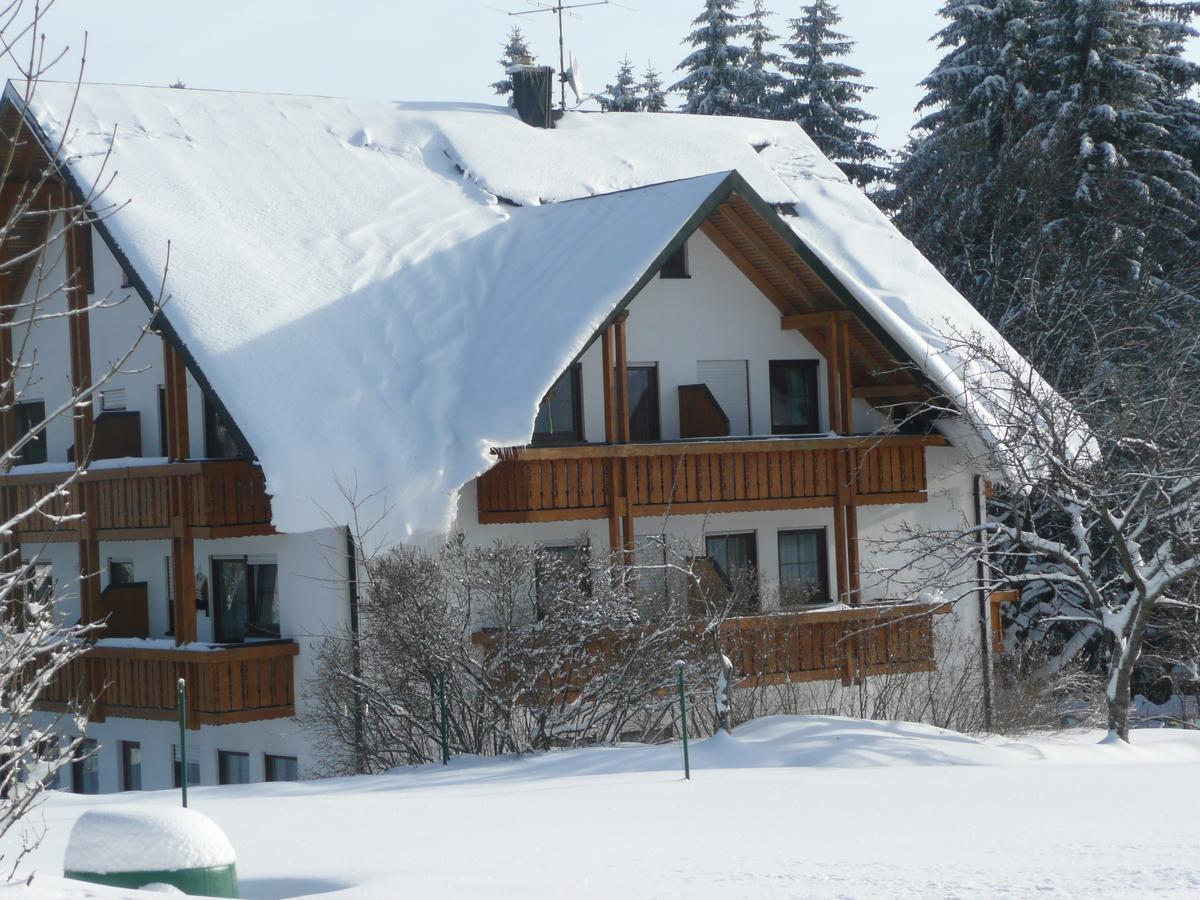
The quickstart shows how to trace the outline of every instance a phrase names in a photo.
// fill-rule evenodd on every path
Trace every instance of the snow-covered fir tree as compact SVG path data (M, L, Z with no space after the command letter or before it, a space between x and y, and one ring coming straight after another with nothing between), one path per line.
M506 73L509 67L527 56L533 58L527 40L520 27L513 26L506 41L502 47L502 56L498 63ZM495 82L491 86L497 95L508 95L512 90L512 79L506 74L504 78Z
M705 0L703 11L692 22L694 29L683 41L695 49L675 68L686 73L670 90L682 92L686 97L680 111L687 113L710 115L738 115L741 111L741 102L745 92L745 63L749 48L737 41L746 34L746 25L737 12L738 0Z
M605 112L636 112L644 108L644 98L641 91L641 86L637 81L632 64L627 55L620 64L615 82L606 86L605 92L596 98L600 105Z
M816 0L802 8L801 17L789 20L793 35L783 46L790 58L782 59L781 67L785 75L775 110L776 117L799 123L822 151L857 184L866 185L886 177L887 153L874 142L874 135L863 126L876 118L860 107L862 96L871 89L861 82L862 71L838 61L852 51L854 42L835 29L842 19L831 0Z
M768 118L773 116L777 104L776 95L783 81L780 69L783 58L769 47L777 41L779 36L771 31L767 18L772 14L765 7L764 0L753 0L752 8L744 18L745 34L748 50L746 57L740 115L753 117Z
M1015 179L1011 147L1033 120L1029 80L1036 35L1030 23L1040 0L947 0L939 12L948 24L935 36L945 55L922 83L925 93L917 108L924 114L915 127L915 135L891 174L895 187L891 199L898 224L951 281L977 301L980 296L977 280L988 267L987 257L995 246L995 233L991 223L997 202L1004 202Z
M662 83L661 76L652 64L648 64L643 74L640 89L643 99L643 109L648 112L662 112L666 110L666 93Z

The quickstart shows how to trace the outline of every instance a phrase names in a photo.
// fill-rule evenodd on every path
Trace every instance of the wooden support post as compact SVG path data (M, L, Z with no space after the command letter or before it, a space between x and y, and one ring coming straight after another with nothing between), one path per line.
M614 326L609 325L601 334L603 395L604 399L605 440L609 445L617 443L615 374L613 356L613 338ZM610 459L607 470L609 506L608 511L608 523L610 550L614 566L622 548L620 511L621 483L620 472L622 467L616 459Z
M849 315L841 312L837 317L837 326L840 333L838 339L835 343L835 352L839 353L841 358L839 366L840 374L839 398L841 405L841 421L843 434L852 434L854 430L852 403L852 372L851 365Z
M166 455L171 462L187 459L190 455L190 442L186 380L186 369L182 358L165 338L163 338L164 382L167 444Z
M834 499L835 576L837 587L837 598L839 602L846 602L848 587L847 565L848 561L848 548L846 530L844 479L844 454L837 451L835 466L836 489Z
M13 336L10 324L13 320L14 302L12 282L8 278L0 277L0 452L8 451L20 437L16 433L16 410L15 374L13 363Z
M838 337L838 321L836 316L830 316L827 327L828 333L827 347L831 350L826 358L827 368L827 385L829 429L832 433L843 434L842 419L841 415L843 407L840 397L841 371L841 355L838 351L839 344Z
M197 640L195 593L195 559L191 520L191 501L189 480L185 477L175 477L171 479L170 498L172 517L172 599L174 614L176 644L181 645Z
M627 314L623 313L617 319L614 327L616 347L616 389L618 441L624 444L630 441L631 434L629 400L626 331ZM632 458L627 458L621 462L614 460L614 464L624 466L622 481L623 507L623 542L626 566L634 565L634 552L636 539L634 521L634 492L635 488L634 465Z
M861 586L860 555L857 508L857 492L856 487L859 455L857 450L850 449L846 451L848 476L847 502L845 507L847 542L847 556L848 584L850 593L849 602L853 607L861 604Z
M87 237L83 230L92 227L84 221L67 228L65 236L68 283L67 293L68 319L72 389L77 395L91 388L92 380L86 275L84 268L86 261L84 242ZM76 409L74 416L74 449L76 462L84 464L90 455L94 423L93 404L90 400ZM69 218L74 215L69 195L64 189L61 193L63 215Z

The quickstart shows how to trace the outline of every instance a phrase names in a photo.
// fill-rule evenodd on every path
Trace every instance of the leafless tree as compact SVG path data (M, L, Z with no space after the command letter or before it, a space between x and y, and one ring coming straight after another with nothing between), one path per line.
M127 349L103 374L86 373L63 402L32 416L21 400L46 378L62 378L62 372L45 372L35 352L34 332L42 324L96 313L126 301L128 297L87 296L82 267L63 266L73 232L116 211L101 200L109 179L104 170L93 184L69 188L62 167L65 145L43 147L28 127L25 114L40 82L70 51L48 54L41 21L54 1L33 4L14 0L0 7L0 53L24 80L14 82L11 113L0 120L0 169L4 191L0 217L0 425L0 471L35 460L51 422L82 416L100 389L116 373L129 371L130 358L155 321L158 309L148 310L145 326ZM63 767L80 758L89 709L84 701L58 716L38 711L39 702L104 625L82 622L65 612L63 600L69 585L55 584L44 561L45 546L19 542L22 524L34 520L40 533L73 524L82 516L69 508L70 487L86 472L91 447L76 447L75 463L54 468L58 484L19 509L9 509L0 527L0 838L19 827ZM41 834L25 827L15 859L8 860L10 878L23 853L35 846ZM86 38L75 81L77 97L86 55Z
M979 335L954 335L952 349L974 373L969 405L989 440L971 463L991 473L998 492L990 521L977 525L965 517L959 526L932 530L909 526L898 537L913 567L921 567L929 583L951 600L981 589L974 560L983 552L985 584L1035 585L1045 595L1035 614L1044 628L1065 622L1072 630L1054 665L1060 669L1089 641L1095 639L1106 680L1107 725L1113 735L1128 741L1131 680L1156 608L1187 606L1200 562L1200 451L1168 373L1125 371L1127 381L1153 377L1156 390L1147 391L1143 382L1123 393L1083 393L1067 398L1048 387L1021 358Z

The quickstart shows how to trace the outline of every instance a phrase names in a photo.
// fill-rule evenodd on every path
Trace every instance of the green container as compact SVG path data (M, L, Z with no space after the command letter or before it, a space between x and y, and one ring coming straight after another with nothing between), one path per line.
M66 878L123 888L137 889L153 884L170 884L187 895L226 898L235 898L239 897L236 865L230 864L225 866L169 871L151 871L108 873L94 873L66 870L64 874Z

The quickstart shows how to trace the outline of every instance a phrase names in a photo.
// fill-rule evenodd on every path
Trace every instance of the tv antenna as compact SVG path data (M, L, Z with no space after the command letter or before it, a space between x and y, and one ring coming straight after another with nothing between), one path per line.
M536 8L508 13L509 17L542 13L555 13L557 17L560 57L560 103L562 111L566 111L566 100L565 93L567 84L570 79L574 91L579 82L573 61L570 77L566 71L566 61L564 45L563 18L564 13L573 18L580 18L569 10L605 5L609 5L610 0L592 0L588 2L565 4L560 0L552 5L548 5L532 0L526 0L529 4Z

